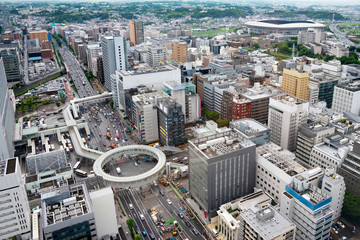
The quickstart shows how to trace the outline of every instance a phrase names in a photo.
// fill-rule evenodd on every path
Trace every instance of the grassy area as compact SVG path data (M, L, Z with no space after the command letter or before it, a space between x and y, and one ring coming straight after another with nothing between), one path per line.
M224 27L220 28L208 28L204 30L206 31L203 31L193 32L193 35L205 36L210 37L210 36L214 36L218 35L222 33L225 34L226 32L226 28ZM232 32L236 29L234 28L229 28L228 31L228 33Z
M287 59L291 57L292 56L281 54L276 53L272 52L267 53L272 56L276 57L277 60Z
M17 104L17 110L20 111L31 111L35 110L39 107L43 105L50 104L50 103L54 103L56 101L52 100L44 100L46 101L36 102L35 102L31 104Z
M16 96L14 97L17 97L22 95L33 89L34 89L39 86L52 80L53 80L62 76L67 72L64 71L62 71L58 73L57 74L46 77L44 80L32 87L24 91L14 95Z

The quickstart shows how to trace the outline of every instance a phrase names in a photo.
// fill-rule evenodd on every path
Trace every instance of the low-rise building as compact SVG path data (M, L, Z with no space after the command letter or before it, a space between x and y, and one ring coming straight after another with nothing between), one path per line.
M251 118L246 118L238 120L234 120L230 122L230 128L234 128L238 130L244 137L244 138L249 140L255 143L257 146L262 145L270 141L270 128L259 122Z

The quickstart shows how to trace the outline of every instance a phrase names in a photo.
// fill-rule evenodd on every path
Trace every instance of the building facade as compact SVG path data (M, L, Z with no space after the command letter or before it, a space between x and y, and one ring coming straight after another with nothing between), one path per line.
M189 184L189 191L192 197L199 205L201 210L207 211L208 218L214 217L218 208L223 204L246 195L252 192L255 184L255 144L248 140L244 140L240 133L236 129L205 137L196 139L189 141L189 169L190 173Z
M185 135L185 115L182 110L182 105L176 102L175 100L167 98L157 100L158 115L159 133L159 140L162 145L166 146L176 146L184 144L186 142Z
M178 62L184 63L188 61L188 44L185 42L173 42L172 45L172 59L175 60L180 61Z
M166 61L166 52L167 52L165 47L149 47L148 50L147 62L151 67L155 67L165 63Z
M129 21L130 35L130 42L131 46L134 46L140 44L144 42L144 35L143 22L139 21L131 20Z
M7 80L2 58L0 58L0 124L1 122L0 129L0 142L3 144L0 144L0 161L14 156L13 134L15 122L15 111L13 102L16 99L11 99L7 85Z
M285 91L287 94L301 99L305 101L309 101L310 92L308 88L309 80L309 73L307 72L299 72L296 70L284 69L283 72L283 76L281 89Z
M0 231L0 239L10 239L19 235L24 235L24 239L30 239L31 224L30 221L30 210L26 193L25 184L22 175L21 166L17 158L11 158L0 160L0 220L1 224Z
M357 115L360 115L360 78L349 83L345 83L337 85L334 89L334 92L332 106L332 110L340 114L344 112L350 112Z
M238 130L244 137L244 138L249 140L255 143L257 146L262 145L270 141L270 128L251 118L245 118L238 120L234 120L230 122L230 128L234 128Z
M298 129L299 127L307 122L308 111L309 103L301 99L286 95L287 96L282 96L274 97L270 98L269 107L268 125L271 130L271 141L280 146L290 151L296 151L296 144Z
M2 60L6 75L6 78L8 82L12 82L21 81L20 65L19 54L17 48L3 48L5 49L0 49L0 58L2 58ZM41 51L40 54L41 56Z

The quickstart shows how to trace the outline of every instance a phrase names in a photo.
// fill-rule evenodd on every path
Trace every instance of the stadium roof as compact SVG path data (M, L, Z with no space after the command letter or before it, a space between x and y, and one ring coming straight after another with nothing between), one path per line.
M245 25L251 27L255 27L274 28L280 28L284 29L289 28L316 28L325 27L325 25L311 21L295 21L277 20L263 20L259 21L254 21L246 22Z

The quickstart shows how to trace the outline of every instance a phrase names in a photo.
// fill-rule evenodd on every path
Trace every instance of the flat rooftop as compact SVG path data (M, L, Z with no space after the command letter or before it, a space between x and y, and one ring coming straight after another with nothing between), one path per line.
M272 99L280 102L284 104L289 106L293 106L305 103L307 103L308 102L303 100L299 98L298 98L288 95L283 95L281 96L276 96L272 97Z
M355 92L360 91L360 79L355 79L349 83L346 83L338 85L337 87L345 89L349 91Z
M293 223L276 210L271 206L261 209L255 206L243 211L240 215L250 226L252 228L264 239L274 239L278 236L286 232L290 231L290 229L295 229L295 224Z
M279 146L271 142L269 142L256 148L256 153L258 154L277 167L282 170L287 174L290 176L294 176L300 173L307 171L307 169L298 163L295 159L295 154L287 150L283 149Z
M253 133L268 131L270 130L270 128L253 119L249 118L245 118L243 119L232 121L230 122L230 126L237 129L238 130L248 136L251 136L255 134Z
M241 133L234 129L230 131L225 131L214 135L202 137L190 141L208 158L216 157L220 155L224 155L245 148L256 145L254 143L248 140L245 140Z
M169 71L173 71L178 69L173 66L169 65L160 65L162 66L152 67L141 67L136 69L128 70L123 70L119 71L122 76L130 76L144 74L152 73Z

